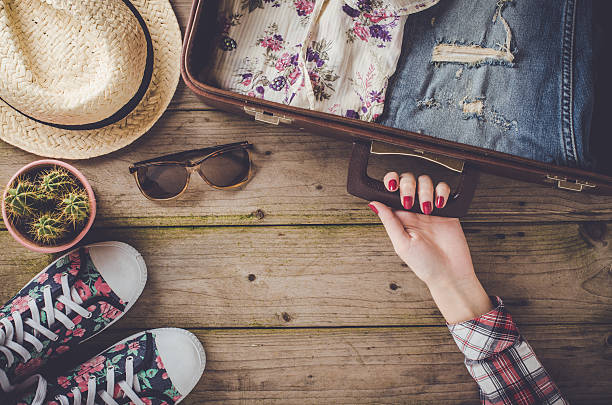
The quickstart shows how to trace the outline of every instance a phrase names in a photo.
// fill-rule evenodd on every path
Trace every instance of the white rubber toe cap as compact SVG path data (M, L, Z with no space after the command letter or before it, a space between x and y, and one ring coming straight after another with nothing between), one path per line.
M134 248L126 243L113 241L95 243L87 246L89 253L94 265L113 291L120 298L127 303L126 311L131 307L141 294L147 281L147 270L145 262L139 252Z
M159 354L170 379L181 395L184 397L189 394L198 382L204 372L206 360L204 348L196 336L186 330L174 328L162 328L149 331L154 335Z

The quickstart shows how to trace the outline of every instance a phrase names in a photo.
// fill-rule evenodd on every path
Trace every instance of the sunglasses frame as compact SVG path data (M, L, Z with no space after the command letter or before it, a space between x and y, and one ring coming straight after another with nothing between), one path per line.
M134 177L138 187L142 194L148 199L154 201L164 201L176 199L182 195L188 188L192 174L197 171L199 175L211 188L225 190L237 188L247 183L251 179L253 172L253 168L252 159L250 151L254 146L247 141L243 141L199 149L190 150L162 156L138 162L130 165L129 170ZM178 165L185 168L187 172L187 180L183 189L175 196L167 198L154 198L146 194L138 178L138 169L144 167L153 166L172 165L170 164ZM215 185L199 170L203 162L218 155L237 149L242 149L246 150L249 160L249 165L248 172L243 180L234 185L224 187ZM189 160L189 156L198 157L205 156L195 161Z

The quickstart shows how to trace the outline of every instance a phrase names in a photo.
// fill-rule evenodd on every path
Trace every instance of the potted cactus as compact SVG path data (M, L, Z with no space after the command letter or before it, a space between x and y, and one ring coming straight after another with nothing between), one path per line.
M39 252L52 253L66 250L80 241L92 225L96 210L95 198L91 187L83 175L72 166L58 160L41 160L27 165L17 172L9 182L3 195L2 206L2 215L7 228L13 237L24 246Z

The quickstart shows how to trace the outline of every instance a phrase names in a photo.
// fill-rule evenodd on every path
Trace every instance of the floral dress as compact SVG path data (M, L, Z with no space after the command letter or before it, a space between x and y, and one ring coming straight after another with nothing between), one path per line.
M366 121L375 121L382 112L389 77L394 73L401 51L404 25L409 14L423 10L437 3L438 0L223 0L220 5L215 51L210 64L202 74L202 79L215 86L252 97Z

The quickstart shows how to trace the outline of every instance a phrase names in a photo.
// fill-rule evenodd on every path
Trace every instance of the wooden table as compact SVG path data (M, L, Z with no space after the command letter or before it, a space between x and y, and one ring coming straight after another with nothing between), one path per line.
M462 364L462 358L426 289L394 253L385 231L363 201L346 194L346 174L350 144L281 127L269 126L206 107L181 83L170 107L152 131L127 148L107 156L75 163L91 181L99 202L98 218L86 242L114 239L128 242L142 252L149 268L149 282L140 300L122 321L80 351L72 361L83 360L115 341L144 328L183 327L193 331L202 341L209 356L205 375L185 403L321 404L326 403L478 403L477 387ZM483 174L472 208L463 222L477 271L488 293L503 296L523 333L572 404L612 404L612 238L607 230L612 220L612 199L558 190ZM166 153L247 139L254 144L255 177L241 191L213 191L195 176L187 193L177 201L154 203L142 197L127 169L130 163ZM54 258L22 249L1 227L0 242L4 250L0 260L0 302L6 300ZM4 182L33 156L2 143L0 147L0 179ZM177 0L173 4L184 32L191 1ZM372 171L379 176L400 163L377 161Z

